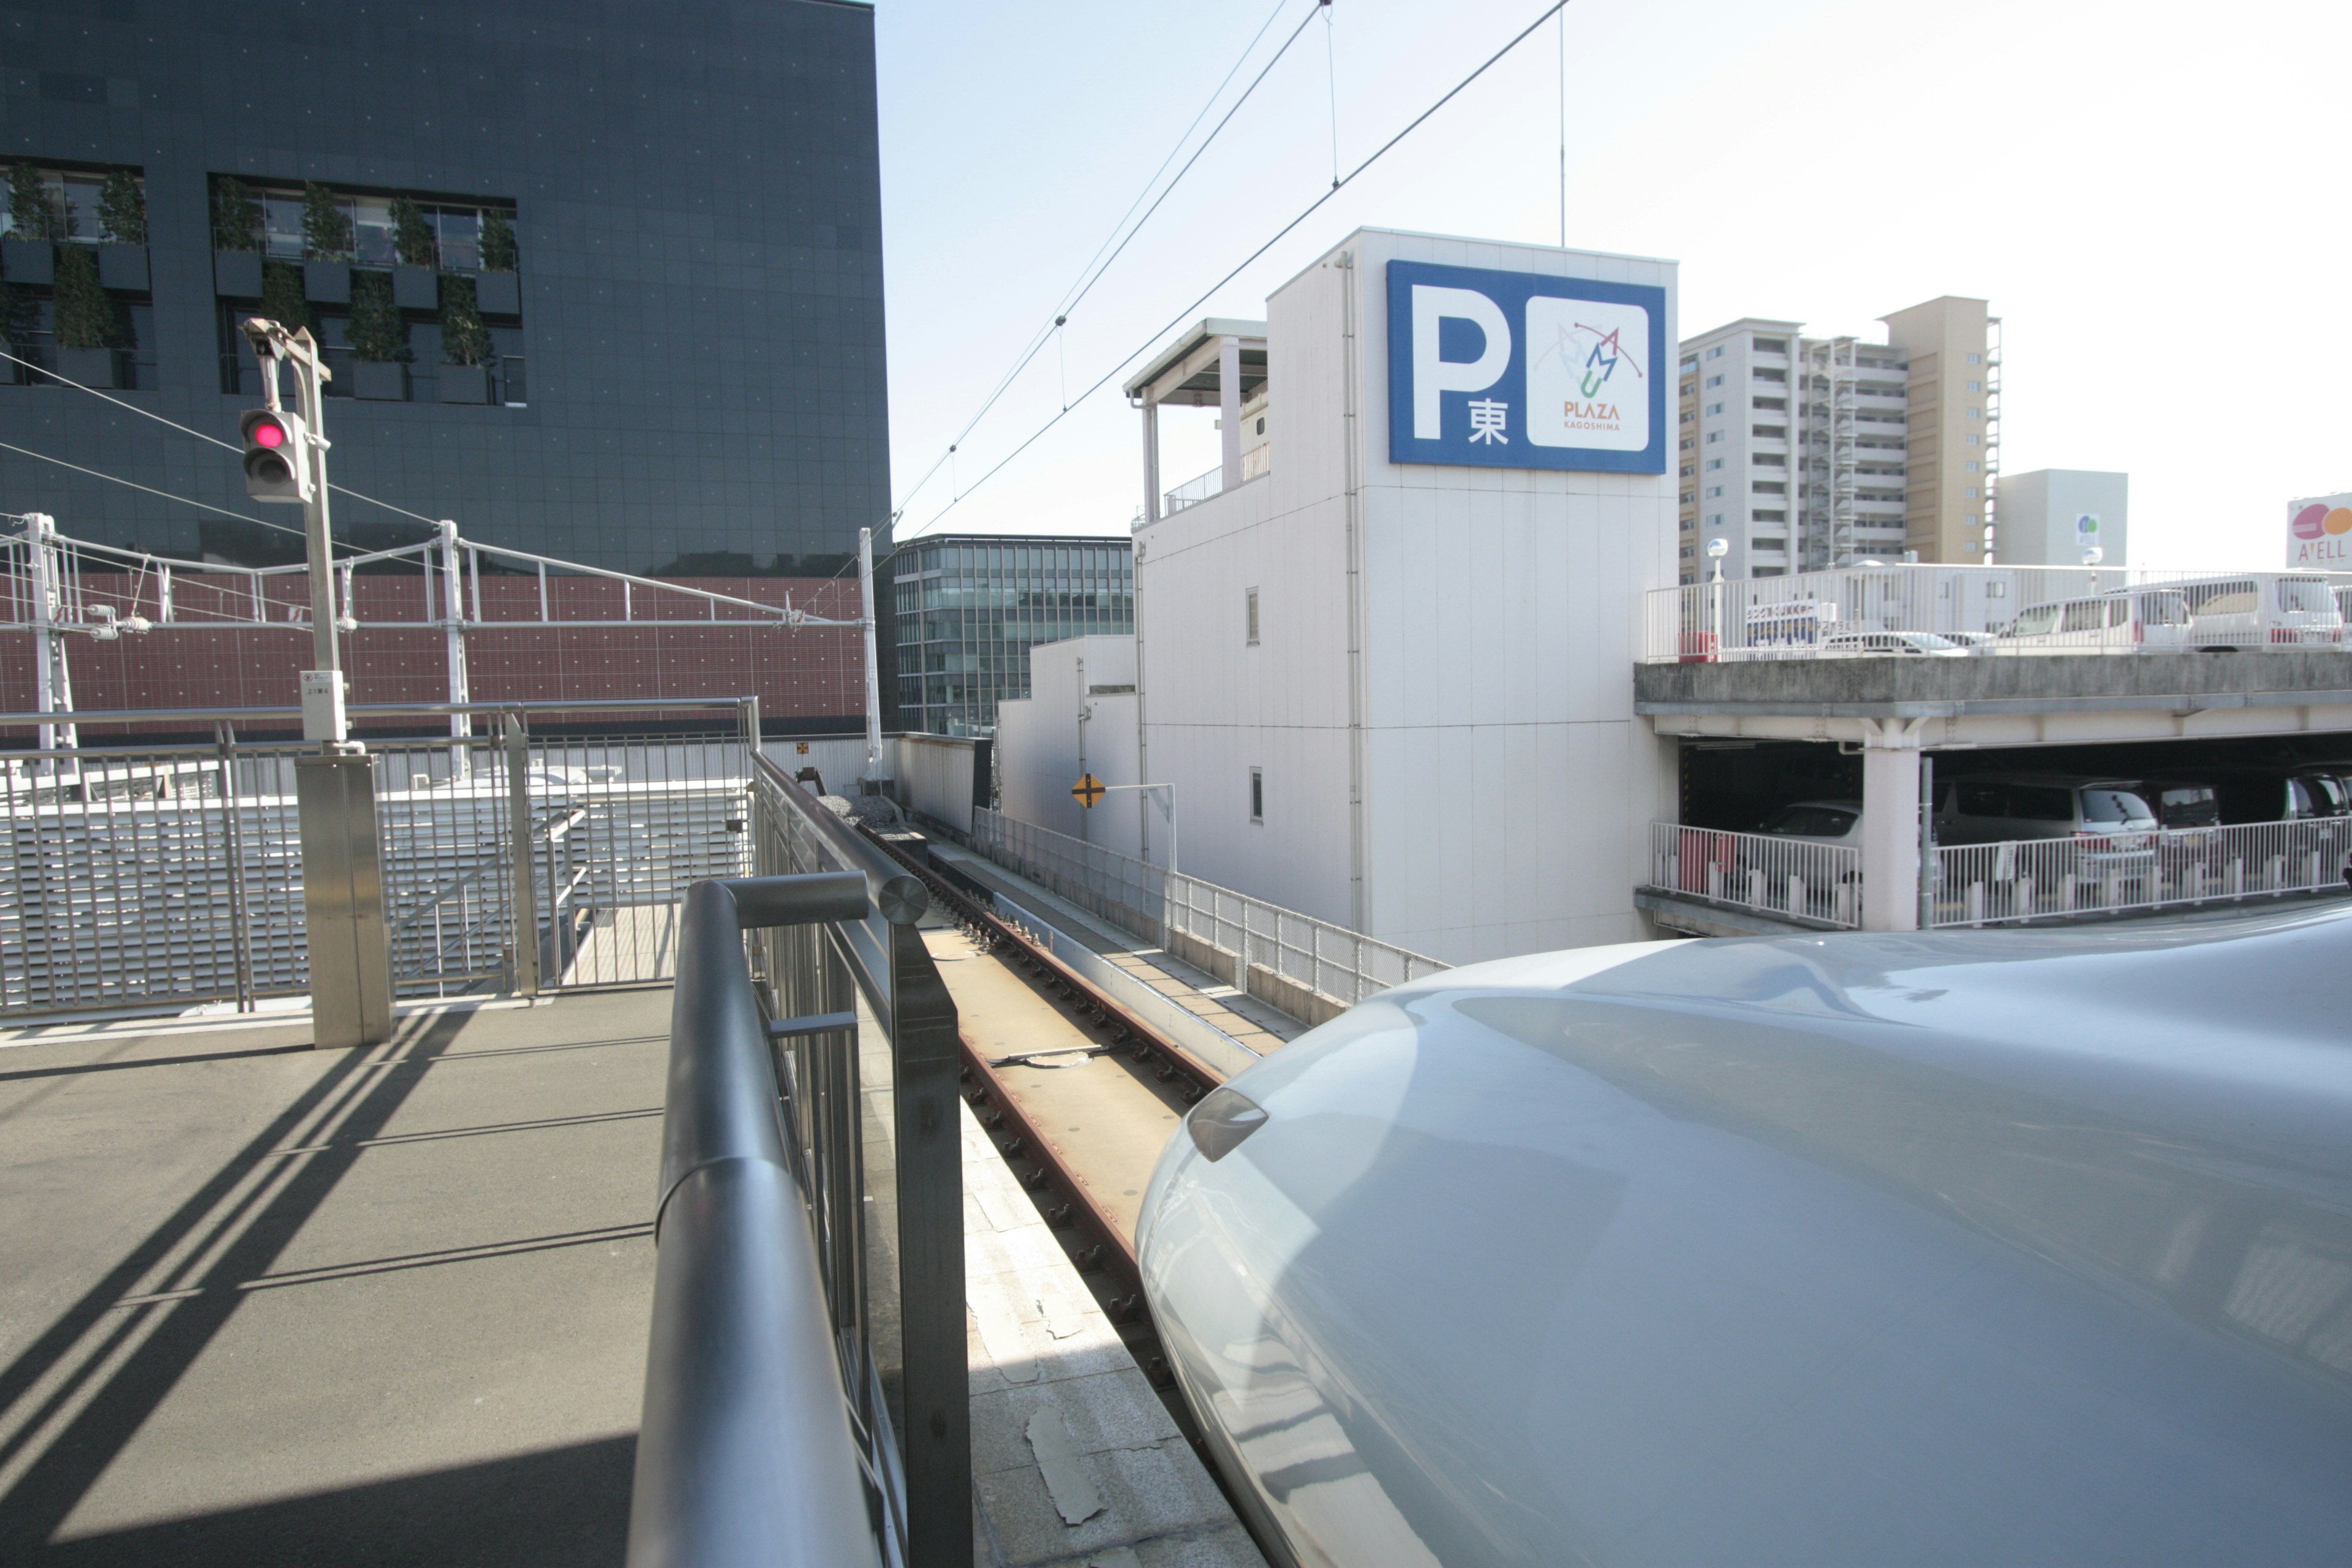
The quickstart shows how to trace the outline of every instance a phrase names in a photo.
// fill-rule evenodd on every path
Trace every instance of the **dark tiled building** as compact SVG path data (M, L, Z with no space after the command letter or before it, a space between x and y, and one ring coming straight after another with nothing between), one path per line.
M493 542L615 569L678 576L826 576L855 553L856 529L889 513L872 10L836 0L713 0L667 6L556 0L292 0L257 8L200 0L94 0L0 10L0 157L14 174L5 263L8 353L116 390L122 401L227 438L259 382L233 323L247 313L307 314L337 372L328 413L334 479ZM234 456L0 361L0 441L222 509L299 524L246 500ZM285 560L299 540L0 450L0 511L45 510L81 538L249 563ZM339 499L338 536L372 546L408 542L418 530L392 512Z
M895 663L898 721L908 730L953 735L993 735L999 701L1030 696L1028 649L1037 644L1089 635L1132 635L1134 629L1132 543L1128 537L939 535L908 541L876 574Z

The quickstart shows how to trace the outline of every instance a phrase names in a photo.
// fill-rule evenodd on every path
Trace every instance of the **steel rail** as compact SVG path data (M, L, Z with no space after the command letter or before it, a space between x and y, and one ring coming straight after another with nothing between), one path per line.
M1169 1387L1171 1375L1145 1306L1134 1242L1096 1197L1094 1188L1049 1130L1031 1114L967 1036L961 1040L965 1099L1052 1228L1074 1227L1079 1240L1064 1245L1081 1272L1098 1276L1096 1293L1114 1322L1119 1324L1139 1365L1156 1387ZM1089 1033L1107 1036L1106 1047L1123 1050L1138 1064L1157 1061L1155 1076L1190 1105L1223 1082L1223 1075L1192 1056L963 889L861 824L862 836L924 882L935 906L957 921L983 951L1024 976L1034 991ZM1189 1439L1194 1437L1188 1417L1180 1415Z

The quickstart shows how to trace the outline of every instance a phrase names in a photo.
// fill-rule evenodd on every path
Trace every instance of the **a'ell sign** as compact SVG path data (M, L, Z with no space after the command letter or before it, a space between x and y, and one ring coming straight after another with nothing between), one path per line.
M1665 296L1662 288L1394 260L1387 263L1390 369L1390 458L1395 462L1659 474L1665 469Z

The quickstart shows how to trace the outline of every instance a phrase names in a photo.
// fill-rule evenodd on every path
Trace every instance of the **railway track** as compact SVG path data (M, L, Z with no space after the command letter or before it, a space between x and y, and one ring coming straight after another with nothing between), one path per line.
M1223 1075L1186 1052L995 913L989 903L869 830L866 836L927 884L937 910L955 922L964 952L933 950L940 958L993 960L1012 983L947 967L942 972L964 1015L962 1081L965 1098L1184 1431L1198 1447L1198 1435L1178 1395L1143 1300L1133 1237L1141 1191L1165 1142L1187 1108L1223 1081Z

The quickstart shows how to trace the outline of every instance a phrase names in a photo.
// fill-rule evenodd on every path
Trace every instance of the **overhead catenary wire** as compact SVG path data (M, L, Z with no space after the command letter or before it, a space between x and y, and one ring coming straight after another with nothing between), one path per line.
M236 444L181 424L163 416L64 376L37 363L0 349L0 359L31 369L59 383L94 395L112 405L160 423L174 430L233 452L243 450ZM371 504L437 528L440 521L331 481L329 487L334 493ZM276 523L263 526L284 527Z
M304 531L263 520L144 485L31 449L0 442L0 450L14 452L160 497L263 527L301 536Z
M963 440L1003 395L1047 342L1059 333L1072 312L1181 181L1317 15L1330 0L1318 0L1312 8L1164 187L1139 218L1133 216L1259 43L1289 0L1280 0L1157 169L1063 297L1051 321L1040 328L974 414L893 510L889 521L894 524L942 466L950 466Z
M1554 16L1563 11L1571 0L1556 0L1539 16L1252 252L1013 449L916 531L919 537L1057 425L1073 409L1078 407L1171 331L1192 318L1193 312L1466 89Z

